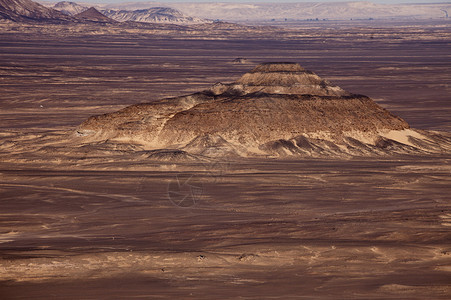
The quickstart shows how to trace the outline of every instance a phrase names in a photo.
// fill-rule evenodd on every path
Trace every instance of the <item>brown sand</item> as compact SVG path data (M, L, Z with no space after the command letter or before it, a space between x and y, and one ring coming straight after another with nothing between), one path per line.
M224 39L177 37L173 39L138 31L126 34L108 33L98 28L100 35L83 32L64 35L65 30L55 26L53 35L38 34L50 29L30 27L14 29L8 24L0 34L0 126L2 130L0 138L0 299L97 299L101 298L218 299L306 298L311 299L450 299L450 231L451 217L449 195L451 183L450 155L414 156L337 160L325 159L283 160L229 159L183 162L171 159L165 162L143 159L140 150L111 144L73 149L60 142L89 116L114 111L129 105L195 91L211 86L214 82L237 78L255 64L265 61L296 61L349 91L368 95L407 121L414 128L449 131L449 28L440 24L401 26L395 28L355 26L305 28L295 32L262 36L243 32ZM236 57L245 57L250 64L232 64Z

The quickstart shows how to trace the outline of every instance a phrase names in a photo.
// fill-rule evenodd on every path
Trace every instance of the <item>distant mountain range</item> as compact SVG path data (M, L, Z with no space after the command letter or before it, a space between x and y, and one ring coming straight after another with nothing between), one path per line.
M62 5L58 5L58 7L69 7L70 11L64 10L64 13L60 11L50 8L29 0L0 0L0 20L4 19L16 22L35 22L68 23L82 23L91 22L112 23L116 22L101 13L93 7L89 8L85 8L75 3L69 3L67 2Z
M28 21L26 20L61 22L82 22L87 20L97 22L137 22L171 24L189 24L210 23L214 20L237 22L261 22L307 20L359 20L377 19L381 20L390 19L448 19L448 12L451 12L451 3L419 4L376 4L369 2L287 3L249 3L245 4L235 3L166 3L164 8L161 3L145 2L110 4L100 4L86 6L66 1L53 4L46 3L47 7L30 0L0 0L0 19L6 19L14 21ZM88 14L81 14L90 9Z
M325 2L281 3L274 1L274 3L252 3L252 1L242 1L246 3L221 3L216 3L186 3L168 2L163 5L169 7L180 10L183 14L203 19L219 20L236 22L253 21L266 21L315 20L321 20L325 19L332 20L366 19L431 19L446 18L451 11L451 3L415 4L377 4L369 2ZM102 6L106 9L116 9L133 10L146 8L163 4L154 2L137 2L129 3L116 3Z
M133 21L151 23L163 23L186 24L204 23L207 21L199 18L188 17L184 15L179 11L172 8L164 7L154 7L152 8L131 11L127 10L114 10L110 9L106 10L102 10L102 13L111 18L117 21L123 22L124 21Z
M98 7L99 12L108 17L119 22L132 21L150 23L160 23L183 24L194 24L207 22L206 20L186 16L176 9L165 7L153 7L135 10L115 9L102 9ZM85 11L90 7L86 6L83 6L74 2L63 1L55 4L51 7L56 10L68 15L74 16Z
M42 20L55 22L56 21L69 21L74 19L56 10L49 8L37 3L30 0L0 0L0 19L12 20L13 21L19 21Z
M210 23L208 21L197 18L187 17L180 12L172 8L162 7L156 7L131 11L127 10L118 10L108 9L100 10L94 7L83 6L74 2L63 1L47 7L30 0L0 0L0 18L17 22L28 21L63 22L100 22L104 23L125 22L163 23L174 24L189 24Z
M81 13L89 9L89 6L83 6L74 2L64 1L55 4L52 8L61 12L67 15L69 15L73 16L77 14Z

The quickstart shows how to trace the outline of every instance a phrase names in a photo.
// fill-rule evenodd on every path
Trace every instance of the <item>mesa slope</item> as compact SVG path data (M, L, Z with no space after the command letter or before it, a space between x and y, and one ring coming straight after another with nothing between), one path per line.
M209 157L228 156L359 156L416 153L439 153L449 151L451 143L450 137L441 134L411 129L407 122L385 110L368 97L349 93L294 63L267 63L259 65L236 81L230 84L217 83L209 89L189 95L130 106L117 112L91 117L78 128L77 135L83 137L84 142L114 141L119 143L136 144L147 150L183 151L187 155L200 155Z

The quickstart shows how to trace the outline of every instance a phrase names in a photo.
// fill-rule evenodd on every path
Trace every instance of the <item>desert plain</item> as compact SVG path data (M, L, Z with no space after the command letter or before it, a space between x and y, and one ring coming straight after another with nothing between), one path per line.
M200 91L218 82L232 82L259 63L279 61L295 62L351 92L368 96L418 129L450 132L451 31L448 20L437 21L381 22L372 21L304 22L282 26L248 27L223 24L134 28L116 25L56 24L39 25L0 23L0 298L5 299L98 299L102 298L201 299L448 299L451 295L451 212L450 207L451 153L335 158L322 157L262 158L225 157L201 160L152 160L132 147L75 144L74 132L89 116L116 111L126 106Z

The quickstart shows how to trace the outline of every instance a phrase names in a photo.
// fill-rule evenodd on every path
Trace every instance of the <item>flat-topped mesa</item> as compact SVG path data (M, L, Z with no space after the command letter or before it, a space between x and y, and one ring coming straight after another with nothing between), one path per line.
M245 74L232 85L232 88L241 90L246 94L260 92L272 94L295 94L299 95L306 94L322 96L343 96L351 94L332 84L310 71L306 70L296 63L266 63L257 66L251 71Z
M86 143L105 141L137 145L150 152L150 159L190 159L194 156L216 157L233 155L246 156L342 156L355 155L359 156L418 153L439 153L451 151L451 136L414 130L409 127L408 123L384 109L366 96L349 94L338 87L333 86L313 73L305 70L299 64L287 63L272 63L258 66L235 82L230 84L216 84L209 90L174 98L163 99L149 103L130 106L114 113L91 117L80 125L76 134Z

